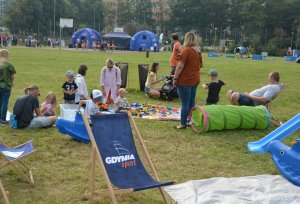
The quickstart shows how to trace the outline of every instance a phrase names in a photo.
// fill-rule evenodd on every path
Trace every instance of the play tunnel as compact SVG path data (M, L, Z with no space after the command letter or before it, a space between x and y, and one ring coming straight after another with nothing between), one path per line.
M218 130L237 129L265 129L269 127L270 123L270 116L268 110L263 106L254 106L256 107L248 106L244 106L222 105L211 105L207 106L195 106L190 112L189 119L193 123L192 127L194 131L203 133L206 132Z

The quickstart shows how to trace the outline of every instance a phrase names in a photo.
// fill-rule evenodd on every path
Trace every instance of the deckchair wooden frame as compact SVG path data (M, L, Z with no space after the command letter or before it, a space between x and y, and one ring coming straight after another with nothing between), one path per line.
M9 204L9 197L8 199L9 192L5 190L1 180L0 181L0 190L2 194L3 198L4 204Z
M273 96L271 101L268 102L265 106L271 115L271 107L272 103L278 96L282 91L286 89L288 85L284 84L282 84L282 86L279 92ZM278 120L279 119L276 119L272 117L271 118L271 122L276 125L278 126L282 125L283 122Z
M110 195L112 200L113 204L117 204L116 194L130 193L134 191L132 188L126 189L113 188L112 184L109 179L109 177L102 159L100 152L97 147L96 142L94 138L93 133L89 124L89 118L90 117L85 114L83 114L83 119L85 124L87 128L87 131L91 140L92 144L92 153L91 176L91 192L83 195L85 197L90 196L91 201L92 203L95 196L95 195L108 194ZM154 167L153 163L145 145L143 141L134 119L129 111L127 113L131 121L137 136L137 140L138 140L145 158L148 163L153 174L155 179L159 181L158 175ZM95 162L97 158L99 160L100 168L105 180L108 187L108 189L100 190L96 190L95 187L95 179L96 181L95 172L95 166L96 166ZM161 187L158 187L161 195L163 199L164 203L167 203L167 199L166 196Z
M25 163L21 161L21 159L37 151L36 150L36 149L29 153L17 158L13 160L8 159L1 150L0 152L0 156L4 156L2 157L6 160L1 164L0 165L0 170L8 165L9 165L26 181L31 185L33 186L35 185L31 168L28 167ZM27 143L27 142L15 147L15 148L19 147ZM7 147L2 141L1 144L5 145ZM20 168L22 165L22 169ZM26 175L27 173L28 175L28 176ZM25 174L24 172L25 170Z

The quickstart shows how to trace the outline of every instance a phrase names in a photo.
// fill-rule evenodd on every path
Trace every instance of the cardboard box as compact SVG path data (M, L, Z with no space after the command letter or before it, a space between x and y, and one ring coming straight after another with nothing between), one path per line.
M73 121L75 118L76 113L78 106L77 104L60 104L60 117L67 120ZM79 110L82 112L85 110L82 108Z

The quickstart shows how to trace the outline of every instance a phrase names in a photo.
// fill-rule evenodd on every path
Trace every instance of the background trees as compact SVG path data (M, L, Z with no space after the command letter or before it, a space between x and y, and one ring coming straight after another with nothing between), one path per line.
M246 1L232 0L163 0L159 1L149 0L114 0L110 1L106 0L12 0L4 18L2 19L1 24L9 28L10 32L18 34L28 35L33 33L42 36L53 36L54 26L57 36L59 31L59 18L74 18L74 29L65 29L65 35L71 35L77 28L89 27L105 33L112 31L114 27L122 27L132 36L137 30L148 29L154 32L162 32L167 36L174 32L184 33L190 30L194 30L202 37L204 45L219 45L219 40L224 39L231 42L235 45L242 44L246 46L251 45L260 50L270 47L278 49L285 49L289 46L300 46L299 40L300 34L300 7L299 0L250 0ZM160 16L155 18L152 10L158 7L164 12ZM54 2L55 4L55 23L54 20ZM162 16L171 16L167 20ZM169 8L164 10L166 6Z

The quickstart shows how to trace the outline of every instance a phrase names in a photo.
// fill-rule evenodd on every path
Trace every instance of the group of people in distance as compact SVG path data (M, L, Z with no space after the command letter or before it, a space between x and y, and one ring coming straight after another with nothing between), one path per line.
M111 50L115 50L116 48L114 41L110 42L109 40L103 40L105 41L99 40L97 41L93 41L91 45L92 49L102 51ZM88 40L79 40L75 42L75 48L78 49L78 48L85 49L89 49L89 47L90 45Z
M187 32L185 36L183 45L180 44L178 35L176 33L172 34L173 46L173 51L170 60L171 74L169 75L173 76L173 84L177 89L181 104L181 120L179 125L173 127L177 129L184 129L191 124L188 120L189 111L195 106L195 100L198 86L200 82L200 69L203 65L202 56L198 46L198 37L192 32ZM227 96L229 101L232 105L244 105L248 106L265 105L281 90L281 86L279 83L280 77L278 72L272 72L269 76L269 84L253 91L252 92L243 94L229 89ZM227 84L223 81L218 79L218 72L213 68L209 73L211 81L210 83L202 84L203 89L208 89L208 95L204 105L218 104L219 99L219 94L222 86ZM160 94L159 89L153 86L163 80L163 78L157 79L157 72L159 68L159 64L154 62L149 71L145 85L145 93L149 96L159 96Z

